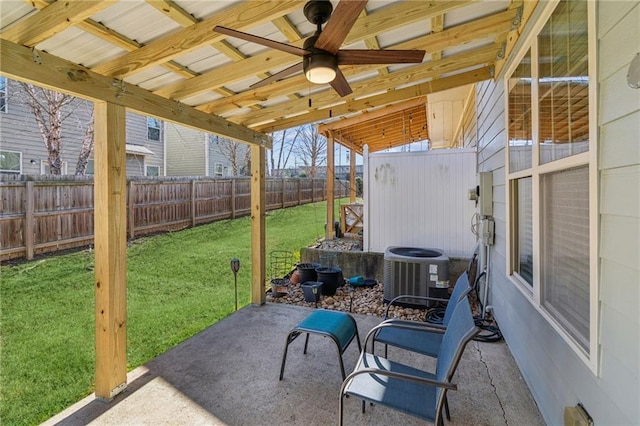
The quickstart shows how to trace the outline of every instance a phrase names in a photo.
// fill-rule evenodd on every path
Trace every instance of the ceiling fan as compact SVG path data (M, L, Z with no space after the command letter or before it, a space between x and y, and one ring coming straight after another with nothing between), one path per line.
M342 97L352 93L352 89L338 65L421 63L426 52L422 50L373 50L339 49L365 6L368 0L344 0L339 2L332 17L333 7L329 0L313 0L306 3L303 10L306 18L317 27L317 31L305 41L302 48L220 26L215 26L214 31L302 57L302 62L276 73L251 86L254 89L283 79L302 70L310 83L321 84L328 83ZM321 27L326 23L324 31Z

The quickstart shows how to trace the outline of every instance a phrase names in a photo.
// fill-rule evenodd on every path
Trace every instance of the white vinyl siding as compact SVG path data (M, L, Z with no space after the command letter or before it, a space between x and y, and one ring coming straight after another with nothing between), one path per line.
M207 146L208 136L204 133L185 127L170 123L165 123L166 152L166 176L209 176L211 173L207 173L206 166L209 156L206 150Z

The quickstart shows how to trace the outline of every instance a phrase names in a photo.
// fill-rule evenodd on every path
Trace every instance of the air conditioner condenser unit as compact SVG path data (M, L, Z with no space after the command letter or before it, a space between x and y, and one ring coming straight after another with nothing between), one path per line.
M393 246L387 248L384 254L384 269L383 274L384 302L388 303L394 298L401 295L422 296L441 298L449 298L449 259L442 250L430 248L398 247ZM426 302L421 299L402 299L400 304L404 306L421 308L434 306L438 302Z

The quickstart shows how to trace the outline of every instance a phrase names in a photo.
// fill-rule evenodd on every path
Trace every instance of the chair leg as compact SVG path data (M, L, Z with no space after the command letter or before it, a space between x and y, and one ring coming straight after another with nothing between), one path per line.
M344 410L343 403L343 398L344 394L341 393L340 399L339 402L339 413L338 426L342 426L343 424L343 408Z
M284 372L286 360L288 349L289 344L296 338L295 332L292 332L288 334L284 351L281 364L281 368L279 378L280 381L281 379L282 381Z
M446 393L444 396L444 402L445 414L448 421L450 421L451 420L449 407L448 403L448 399Z
M342 377L343 382L346 378L345 370L341 352L339 348L337 348L338 352L338 356L340 368L342 376Z
M309 333L306 333L305 343L304 348L303 354L305 354L306 356L308 344L309 338Z

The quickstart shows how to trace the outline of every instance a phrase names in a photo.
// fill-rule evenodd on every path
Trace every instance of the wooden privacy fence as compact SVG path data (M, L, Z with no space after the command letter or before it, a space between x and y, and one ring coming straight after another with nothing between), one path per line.
M0 201L0 260L23 258L31 259L36 255L93 244L93 180L89 178L66 178L62 179L0 181L1 194ZM207 178L136 178L127 181L127 230L130 240L136 236L158 232L176 230L224 219L230 219L250 214L250 178L211 179ZM291 178L266 178L266 209L271 210L326 200L325 179ZM336 198L349 196L347 185L336 185Z

